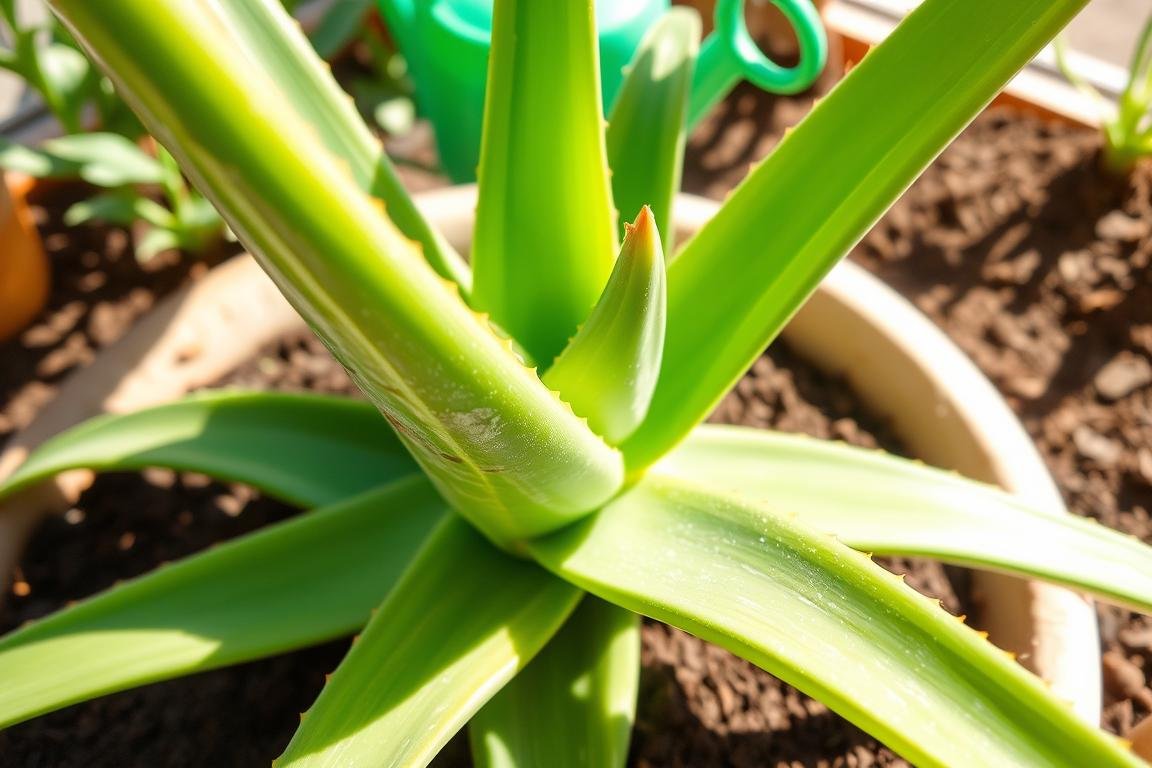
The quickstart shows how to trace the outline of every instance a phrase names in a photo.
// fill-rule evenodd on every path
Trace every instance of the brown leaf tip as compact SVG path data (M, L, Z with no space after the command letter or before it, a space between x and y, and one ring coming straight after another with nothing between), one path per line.
M626 236L633 237L651 237L655 227L655 220L649 205L644 205L636 217L632 224L625 224Z

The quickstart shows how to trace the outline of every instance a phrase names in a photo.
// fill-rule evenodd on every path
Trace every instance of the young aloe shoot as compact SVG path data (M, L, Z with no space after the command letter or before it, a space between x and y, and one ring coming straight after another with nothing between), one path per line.
M1120 95L1114 114L1099 91L1076 72L1068 57L1064 37L1058 37L1054 42L1057 64L1066 79L1078 89L1088 95L1101 106L1101 117L1105 142L1103 158L1106 169L1121 175L1127 175L1144 158L1152 157L1152 15L1149 15L1143 26L1128 68L1126 84Z
M670 10L643 41L606 129L599 86L594 0L495 0L471 267L437 234L398 182L393 166L290 17L273 0L52 0L54 8L110 75L369 399L220 392L82 425L45 443L0 484L0 503L71 469L181 468L246 483L312 511L136 579L0 638L0 727L114 691L269 655L360 631L278 762L280 768L426 766L454 733L467 726L479 767L622 768L638 693L639 614L711 640L815 696L919 766L1138 766L1126 746L1078 716L1022 666L869 559L868 552L921 556L1047 580L1152 613L1152 550L1131 538L945 472L883 454L757 430L700 424L834 265L983 106L1083 5L1085 0L926 0L801 122L666 265L660 238L670 239L700 20L686 8ZM531 368L492 324L505 328L542 368ZM619 235L616 206L639 218Z

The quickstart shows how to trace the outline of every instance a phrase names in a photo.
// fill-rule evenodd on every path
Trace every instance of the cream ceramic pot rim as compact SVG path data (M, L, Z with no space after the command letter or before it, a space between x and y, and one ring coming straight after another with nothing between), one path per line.
M856 265L846 261L835 268L783 333L793 350L821 370L844 379L868 408L888 421L914 454L931 464L998 485L1036 501L1055 514L1068 514L1035 446L997 391L976 367L935 325L898 294ZM275 339L305 326L250 257L243 256L216 267L203 278L167 298L126 336L65 382L53 403L28 427L13 437L0 454L0 479L10 473L32 446L96 413L130 411L164 402L221 378ZM973 571L973 590L984 610L974 620L1001 647L1016 653L1086 720L1098 724L1101 707L1100 649L1093 603L1067 590L1003 575ZM17 496L0 507L0 573L8 577L32 525L41 515L65 511L91 479L82 471ZM475 186L459 186L418 194L415 201L431 221L459 248L469 244L476 203ZM681 194L676 202L677 235L682 239L701 227L719 209L716 202Z

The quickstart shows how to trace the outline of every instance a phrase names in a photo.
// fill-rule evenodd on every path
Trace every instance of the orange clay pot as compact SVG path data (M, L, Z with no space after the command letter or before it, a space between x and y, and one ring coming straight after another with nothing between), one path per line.
M0 195L0 341L6 340L22 330L43 307L47 299L50 281L49 265L26 201L26 196L34 181L24 176L10 175L0 177Z

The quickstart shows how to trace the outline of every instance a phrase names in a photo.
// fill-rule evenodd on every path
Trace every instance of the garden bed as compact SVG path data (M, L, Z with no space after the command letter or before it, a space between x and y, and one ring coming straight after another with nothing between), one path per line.
M1041 447L1072 509L1152 541L1152 395L1145 380L1152 348L1152 307L1148 275L1151 174L1140 173L1131 188L1109 183L1094 170L1095 135L995 113L979 120L858 248L855 256L893 283L942 325L1010 397ZM32 721L0 734L0 766L244 766L265 764L279 752L347 644L332 645L126 692ZM673 629L645 627L642 695L631 762L636 765L904 765L889 752L818 704L748 664ZM101 478L65 518L47 522L34 539L0 617L4 630L165 562L287 516L293 511L237 488L186 475L152 473ZM112 340L161 295L202 269L178 258L137 267L122 234L91 229L64 233L58 223L59 199L39 212L58 278L49 311L43 321L3 349L0 439L27 421L66 371ZM718 409L717 420L769 426L867 445L897 448L883 426L862 418L842 388L798 364L785 348L774 348ZM693 141L684 177L687 189L720 198L808 107L804 99L776 100L742 88ZM1152 623L1126 611L1101 609L1109 686L1105 725L1122 734L1152 703L1142 671L1152 659ZM351 392L348 381L315 342L297 339L278 345L231 378L237 384ZM962 612L942 568L915 565L916 581ZM436 764L457 764L463 749L448 750Z

